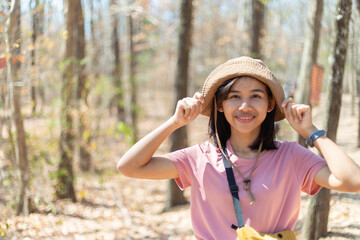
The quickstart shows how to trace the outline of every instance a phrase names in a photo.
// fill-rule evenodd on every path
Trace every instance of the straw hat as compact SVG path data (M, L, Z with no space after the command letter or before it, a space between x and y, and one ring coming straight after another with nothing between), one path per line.
M228 80L236 77L245 76L249 76L254 78L262 82L269 87L275 99L276 105L275 121L279 121L285 118L281 105L284 98L284 92L282 86L274 75L264 64L261 60L255 59L248 57L245 56L232 59L222 64L213 70L207 78L204 83L202 93L205 99L205 100L201 114L206 116L210 116L211 110L213 106L213 98L216 91L222 83Z

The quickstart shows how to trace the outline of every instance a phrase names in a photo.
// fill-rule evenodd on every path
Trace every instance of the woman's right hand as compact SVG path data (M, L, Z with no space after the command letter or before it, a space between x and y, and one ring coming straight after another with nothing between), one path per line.
M178 101L176 108L175 113L172 117L175 123L176 124L180 127L188 124L195 120L197 116L201 113L203 104L205 100L202 94L198 92L196 92L193 97L190 97L184 98Z
M126 152L118 162L117 169L123 174L130 177L150 179L166 179L177 178L179 175L176 167L173 161L166 156L162 156L158 157L154 155L160 146L170 134L178 128L187 124L194 120L201 113L204 100L203 96L199 93L195 93L192 98L188 97L178 101L175 114L164 123L141 139Z

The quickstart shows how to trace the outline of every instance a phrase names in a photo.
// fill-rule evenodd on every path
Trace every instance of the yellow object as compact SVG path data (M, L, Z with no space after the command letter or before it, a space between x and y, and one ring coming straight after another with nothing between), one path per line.
M272 234L265 234L259 233L252 228L248 226L245 226L237 229L237 232L239 240L296 240L296 237L293 231L283 231L278 233Z

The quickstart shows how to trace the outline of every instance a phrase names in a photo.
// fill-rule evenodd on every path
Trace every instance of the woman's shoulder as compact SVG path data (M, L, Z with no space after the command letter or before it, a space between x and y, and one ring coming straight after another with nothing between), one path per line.
M221 156L220 152L214 144L208 141L201 143L176 151L169 153L168 156L172 159L181 159L181 161L186 161L197 165L201 163L206 164L204 163L211 162L217 162L219 158L221 161ZM200 158L203 161L199 161Z
M213 154L218 152L218 149L212 142L208 141L204 141L206 142L199 143L180 150L181 151L186 152L186 153L191 155L196 154Z
M277 147L276 151L282 152L286 152L293 155L298 155L311 154L312 152L308 149L300 145L298 142L294 141L285 141L281 142L279 141L275 141L275 146Z
M301 151L306 149L297 142L295 141L282 141L284 142L278 141L274 141L276 148L277 148L276 151Z
M291 147L295 145L298 145L298 143L294 141L281 141L275 140L274 142L276 147L279 148L286 148Z

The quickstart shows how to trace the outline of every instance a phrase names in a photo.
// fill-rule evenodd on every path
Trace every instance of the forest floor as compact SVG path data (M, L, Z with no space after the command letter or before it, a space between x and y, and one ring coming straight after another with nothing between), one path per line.
M157 181L126 178L115 171L117 158L123 154L127 147L122 138L115 139L110 137L96 143L102 147L94 156L95 165L92 173L81 173L77 169L76 188L78 202L54 200L53 191L53 182L48 180L51 169L36 165L43 173L43 178L38 173L32 183L32 190L39 212L26 217L22 216L15 216L13 208L15 191L10 183L5 181L5 171L1 170L0 201L0 239L165 239L193 239L190 216L189 205L176 207L167 212L163 212L165 204L168 180ZM360 239L360 194L352 194L332 192L331 205L328 228L329 234L325 239ZM357 130L357 117L351 115L351 101L349 95L344 95L338 135L338 144L360 163L360 149L356 148ZM169 109L161 113L162 106L158 106L156 113L149 110L142 118L140 126L140 135L142 136L161 123L169 113ZM189 131L190 144L195 144L205 140L207 124L205 117L200 117L188 127L197 131ZM49 124L46 119L36 118L26 119L27 130L45 136ZM295 140L295 135L285 121L282 121L278 139L283 139L285 135L288 141L290 135ZM313 108L313 115L318 127L321 127L325 109L322 105ZM298 236L310 197L304 195L302 199L302 207L299 221L296 227ZM159 153L166 152L170 144L166 142L159 148ZM185 196L189 199L189 191L185 190ZM40 131L43 127L45 132Z

